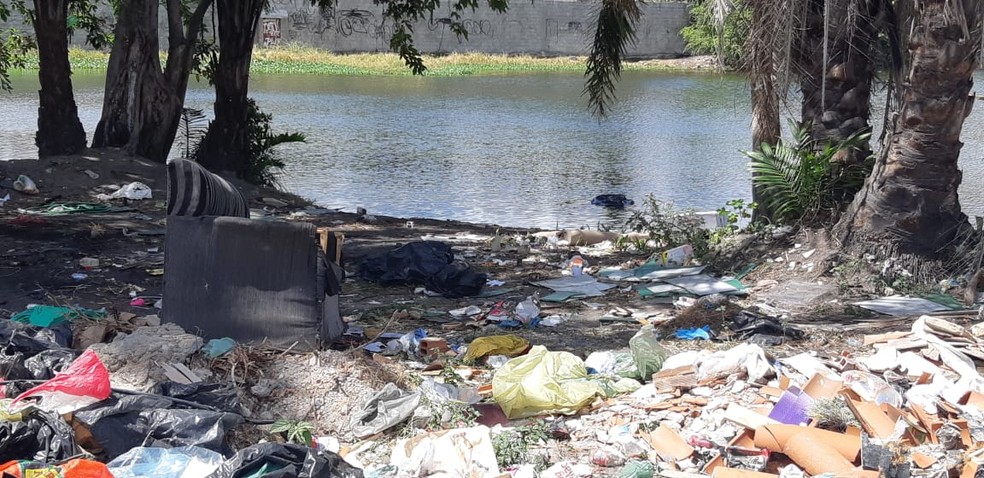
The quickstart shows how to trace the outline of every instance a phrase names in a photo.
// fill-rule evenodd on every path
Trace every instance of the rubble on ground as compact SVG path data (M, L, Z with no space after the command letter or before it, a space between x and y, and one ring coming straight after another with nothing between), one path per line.
M895 291L863 301L829 300L836 286L800 277L790 281L755 275L753 263L722 273L692 262L692 251L683 246L645 257L619 252L618 235L575 230L532 234L407 235L408 239L448 242L463 265L436 280L434 275L457 262L442 263L418 284L400 277L399 285L369 284L349 278L346 288L377 287L346 311L349 330L338 350L302 353L255 344L236 344L206 353L201 337L168 323L117 330L108 318L89 318L74 331L90 346L108 375L54 376L83 357L58 325L4 324L0 367L6 399L0 405L0 447L0 470L51 466L70 478L74 466L96 476L148 476L147 469L166 470L167 476L234 476L239 470L284 467L288 473L327 476L415 477L434 476L748 478L819 476L980 476L984 469L984 380L978 370L984 359L984 323L975 310L937 296L897 297ZM791 290L869 311L872 316L853 328L833 326L837 339L826 343L813 317L759 292L795 298ZM812 272L816 265L813 246L793 247L766 262L791 271ZM150 247L139 266L156 273L158 251ZM148 295L137 310L150 313L158 297ZM128 300L144 299L141 291L121 287ZM359 223L359 227L376 227L385 217ZM81 461L67 461L83 451L91 454ZM110 397L95 394L112 385ZM131 321L158 324L158 318ZM454 283L458 272L468 283Z

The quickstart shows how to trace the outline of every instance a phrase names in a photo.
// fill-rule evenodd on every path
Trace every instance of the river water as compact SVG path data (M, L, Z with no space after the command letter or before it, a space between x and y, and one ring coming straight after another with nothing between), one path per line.
M713 211L732 198L750 198L750 179L741 150L750 146L750 109L746 81L740 76L710 74L628 73L618 85L618 100L609 119L600 121L590 115L580 94L584 82L579 74L541 74L445 78L290 76L258 75L251 80L252 95L263 110L273 115L275 129L305 132L308 142L278 147L289 165L282 179L287 189L329 207L352 211L360 205L372 213L405 217L425 217L532 227L575 227L619 222L627 216L590 205L595 194L624 193L640 204L648 193L682 207ZM0 93L0 159L37 157L32 138L36 127L37 83L35 74L14 74L14 93ZM984 215L984 112L976 109L967 120L963 132L961 204L968 215ZM103 75L84 72L73 75L81 121L90 135L98 120L102 102ZM210 110L212 92L205 84L191 84L186 106Z

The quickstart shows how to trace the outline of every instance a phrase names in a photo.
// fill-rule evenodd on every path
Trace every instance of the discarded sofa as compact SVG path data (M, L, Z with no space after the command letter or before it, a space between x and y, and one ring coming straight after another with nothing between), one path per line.
M344 272L338 263L340 241L326 238L330 233L315 228L313 224L272 220L254 220L235 216L245 208L242 194L227 182L188 160L173 160L168 167L168 199L182 202L178 205L169 204L165 240L165 265L162 318L206 339L229 337L241 342L265 342L270 345L308 350L329 344L343 334L345 327L340 315L338 299Z

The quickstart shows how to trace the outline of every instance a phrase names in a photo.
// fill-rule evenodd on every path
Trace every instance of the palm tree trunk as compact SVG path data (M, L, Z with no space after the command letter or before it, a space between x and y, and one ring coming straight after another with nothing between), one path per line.
M903 87L901 109L895 117L890 139L873 172L838 225L838 230L846 246L862 246L871 239L884 240L896 246L899 252L933 257L944 251L967 221L960 208L957 190L963 176L957 165L962 144L959 138L963 123L973 104L970 94L981 48L982 7L979 0L922 0L919 4L908 46L911 61Z
M776 83L776 71L774 54L771 42L766 41L773 36L772 10L774 6L774 0L752 0L748 3L752 11L752 17L749 34L750 66L749 76L751 91L752 113L752 148L757 151L763 143L774 145L780 140L780 106ZM753 185L752 198L759 206L755 211L755 219L764 218L771 218L771 213L764 206L761 188Z
M78 115L77 105L74 99L71 71L68 55L67 22L68 0L34 0L34 12L33 21L38 48L39 60L40 101L36 139L40 156L65 155L77 153L83 150L86 144L86 136Z
M876 33L873 21L878 12L876 2L859 2L855 0L830 0L825 10L824 0L810 0L807 23L799 53L801 67L804 72L801 77L802 104L801 117L804 124L810 124L811 137L821 146L830 143L838 143L870 128L870 97L873 73L873 62L869 56L873 54ZM853 165L861 162L871 154L870 147L843 150L834 158L843 165ZM826 42L826 65L823 56L825 38Z

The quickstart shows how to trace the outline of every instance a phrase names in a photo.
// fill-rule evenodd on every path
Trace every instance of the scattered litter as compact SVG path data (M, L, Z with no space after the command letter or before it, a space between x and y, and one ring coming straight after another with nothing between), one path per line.
M114 199L145 200L144 199L152 199L152 191L150 187L140 182L132 182L119 188L111 194L99 194L95 196L98 200L106 201Z
M897 316L913 316L948 310L948 307L926 299L900 296L891 296L865 301L855 302L854 305L883 314Z
M677 330L675 334L676 338L686 340L710 340L712 337L710 327L706 325L706 326L681 329Z
M58 324L71 321L77 318L84 318L96 320L106 317L106 310L93 310L81 308L73 308L43 305L36 305L16 314L11 317L12 321L29 324L40 327L51 327Z
M57 373L52 379L17 396L9 405L8 409L13 413L22 410L27 406L32 406L61 415L67 414L106 399L110 394L110 381L108 371L94 352L89 349L69 365L65 371ZM25 403L19 406L19 401Z
M598 384L587 380L587 370L581 359L567 352L551 352L541 346L534 346L527 354L511 360L496 372L492 381L492 394L496 402L510 419L521 418L545 414L573 414L604 393Z
M569 293L568 298L573 297L599 297L604 295L606 291L616 287L615 284L602 283L593 277L586 275L581 275L577 276L566 276L561 278L535 282L535 285L551 289L560 293Z
M358 438L368 437L394 427L413 415L414 411L419 405L421 398L421 393L412 393L400 390L395 384L390 383L363 405L362 409L353 414L351 426L354 435Z
M236 345L236 341L228 337L217 339L212 339L207 342L203 348L203 352L210 358L218 358L230 352Z
M198 447L188 446L171 448L143 447L134 448L113 460L106 465L114 478L163 478L167 477L186 478L205 477L214 472L225 459L220 453Z
M39 191L36 185L32 179L25 175L19 175L13 184L14 190L26 194L31 195L35 195L39 193Z

